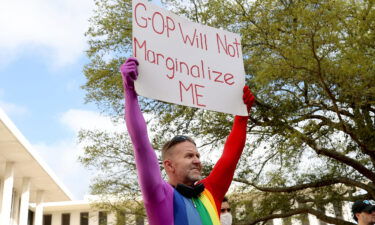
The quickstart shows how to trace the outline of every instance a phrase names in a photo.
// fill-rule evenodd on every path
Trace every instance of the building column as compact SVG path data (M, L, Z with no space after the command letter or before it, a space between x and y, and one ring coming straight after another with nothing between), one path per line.
M27 225L28 219L28 212L30 196L30 178L23 178L22 190L21 195L20 216L19 225Z
M43 207L42 202L43 204L44 191L40 190L37 191L36 200L36 207L35 212L34 225L42 225L43 219Z
M61 220L62 214L59 212L55 212L53 213L52 214L52 225L61 225Z
M3 198L2 200L3 194L3 181L2 179L4 178L0 177L1 178L0 181L0 221L1 223L2 213L2 202Z
M0 220L0 224L4 225L8 225L10 224L11 210L13 193L14 173L14 163L12 162L6 162L4 178L4 180L2 188L3 192L2 193L1 216Z
M309 218L307 212L306 214L302 214L298 215L301 225L310 225L310 223ZM300 207L304 208L309 207L305 204L307 203L302 203L297 200L297 205Z
M71 223L69 224L73 225L78 224L76 225L80 224L80 212L78 211L74 211L72 212L71 213L71 217L70 219Z
M343 206L342 202L333 202L333 206L335 214L335 217L340 219L344 219L343 216Z
M93 211L89 213L89 225L97 225L99 220L98 213L98 211Z
M108 215L108 220L107 224L109 225L114 224L116 224L116 214L112 212L109 212Z

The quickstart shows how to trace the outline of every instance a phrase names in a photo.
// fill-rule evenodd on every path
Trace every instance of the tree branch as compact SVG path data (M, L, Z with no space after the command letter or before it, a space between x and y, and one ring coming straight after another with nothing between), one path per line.
M264 161L263 163L262 161L262 165L257 174L258 175L256 175L254 180L257 180L258 179L260 175L263 170L263 169L269 160L270 160L277 155L278 152L276 151L275 153L271 155L265 160Z
M321 101L310 101L307 106L318 107L328 111L335 112L336 112L334 108L329 106L323 102ZM346 110L342 109L339 109L339 113L342 115L349 117L349 118L354 119L355 116L350 112Z
M322 179L314 182L286 187L262 187L255 184L244 179L234 178L234 182L235 181L250 185L259 190L265 192L284 192L289 193L298 191L303 190L309 188L316 188L328 186L341 183L346 185L351 186L357 187L367 191L368 192L372 195L374 195L375 193L375 188L372 187L363 183L350 179L346 177L337 177L339 178Z
M281 118L276 118L274 119L278 124L282 124L286 130L288 130L292 133L296 134L301 140L311 148L319 155L323 155L336 160L355 169L373 182L375 182L375 173L371 170L367 168L361 163L356 160L346 156L338 152L333 149L329 149L318 146L318 144L313 139L309 137L305 134L299 131L287 123L279 120ZM251 117L251 121L260 126L268 126L268 121L262 122ZM273 110L271 107L266 104L256 100L258 106L262 107L266 109ZM369 153L366 154L369 155ZM269 118L264 118L267 119Z
M319 155L323 155L336 160L351 167L355 169L373 182L375 182L375 173L367 168L361 163L336 151L318 146L318 144L313 140L305 135L294 128L290 126L286 125L286 128L290 130L292 132L296 134L310 147Z
M195 15L195 19L196 21L195 22L199 23L200 21L199 22L198 11L198 6L195 0L192 0L192 2L194 6Z
M315 45L315 41L314 37L315 33L311 35L311 41L313 56L317 62L318 70L317 74L323 86L324 91L325 91L331 100L333 104L335 113L336 113L341 124L343 131L347 133L347 126L345 122L343 120L340 113L339 108L337 104L337 101L335 97L332 93L325 81L323 77L321 65L321 60L318 56L316 52Z
M266 216L253 220L248 223L245 224L250 225L254 225L260 222L278 218L284 218L300 214L306 214L308 213L316 216L318 219L327 223L341 225L355 225L354 223L348 222L339 218L327 216L323 212L310 208L299 208L295 209L292 209L285 213L275 214L273 214Z
M301 117L290 121L291 123L295 123L311 119L318 119L324 122L324 124L343 132L347 134L352 138L355 143L357 143L361 150L361 152L369 156L373 161L375 158L375 152L369 149L366 144L362 143L354 133L355 133L352 128L348 127L347 128L346 130L342 129L342 127L340 123L336 123L329 119L321 115L305 114L307 115L305 115Z

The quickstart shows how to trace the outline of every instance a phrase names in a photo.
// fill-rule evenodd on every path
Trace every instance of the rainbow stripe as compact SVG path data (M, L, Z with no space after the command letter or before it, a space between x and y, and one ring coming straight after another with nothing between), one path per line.
M206 188L198 198L193 198L189 199L181 195L178 191L174 190L173 204L174 212L174 225L220 225L220 221L218 215L216 207L212 194Z

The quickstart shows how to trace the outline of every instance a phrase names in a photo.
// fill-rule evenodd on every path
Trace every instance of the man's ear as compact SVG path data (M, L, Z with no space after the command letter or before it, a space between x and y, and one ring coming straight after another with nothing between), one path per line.
M168 172L174 172L174 167L172 161L168 159L167 159L163 161L163 165L167 173Z
M361 213L355 213L355 216L357 217L357 221L358 220Z

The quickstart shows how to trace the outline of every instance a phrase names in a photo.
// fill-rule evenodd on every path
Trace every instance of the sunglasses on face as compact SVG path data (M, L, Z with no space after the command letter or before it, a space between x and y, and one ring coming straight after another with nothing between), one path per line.
M182 135L178 135L174 137L171 139L171 142L182 142L188 140L190 141L191 139L190 137Z
M363 204L364 203L368 205L374 205L375 207L375 201L373 200L363 200Z
M230 212L231 209L229 208L222 208L221 211L221 213Z

